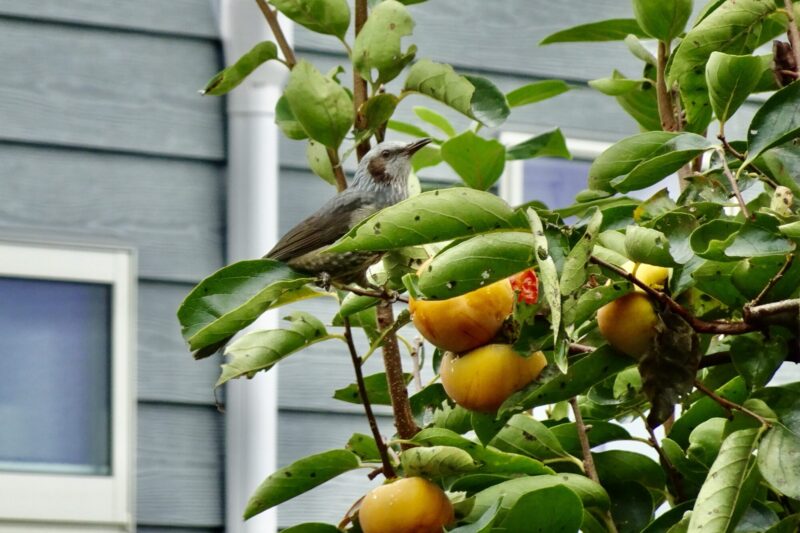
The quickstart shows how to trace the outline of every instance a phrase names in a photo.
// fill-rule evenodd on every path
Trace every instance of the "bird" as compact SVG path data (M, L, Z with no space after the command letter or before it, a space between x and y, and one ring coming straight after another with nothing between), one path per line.
M326 249L364 219L381 210L408 198L408 178L411 171L411 158L418 151L431 142L431 138L421 138L409 143L394 141L384 141L371 148L359 163L351 185L331 198L316 211L288 231L263 258L285 262L290 267L302 273L317 276L324 287L332 282L365 284L365 271L382 257L382 252L359 252L327 253ZM193 355L195 359L201 359L214 354L226 345L232 337L228 337L216 343L195 351Z

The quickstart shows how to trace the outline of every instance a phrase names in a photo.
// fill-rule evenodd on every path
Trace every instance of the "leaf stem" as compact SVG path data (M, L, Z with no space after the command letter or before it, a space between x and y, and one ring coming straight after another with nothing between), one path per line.
M274 36L276 41L284 56L286 65L291 69L297 62L292 48L289 44L280 26L277 16L277 12L271 9L267 4L265 0L255 0L258 6L262 12Z
M343 320L345 331L345 338L349 350L354 371L358 390L370 428L376 443L383 467L384 475L388 478L394 478L396 475L388 455L386 444L381 435L368 397L361 367L361 360L357 353L353 340L351 327L348 317L344 317Z
M771 423L760 415L735 402L726 399L720 396L715 391L705 386L700 380L695 380L694 384L696 388L705 394L727 410L738 410L758 420L762 427L770 427Z

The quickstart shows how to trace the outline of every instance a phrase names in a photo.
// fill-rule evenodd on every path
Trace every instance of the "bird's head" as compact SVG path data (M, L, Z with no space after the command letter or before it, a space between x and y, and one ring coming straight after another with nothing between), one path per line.
M388 141L377 144L363 157L359 164L352 187L361 190L373 191L392 190L403 193L404 198L407 187L407 181L411 168L410 160L414 153L432 141L428 138L422 138L409 143L405 143L394 141Z

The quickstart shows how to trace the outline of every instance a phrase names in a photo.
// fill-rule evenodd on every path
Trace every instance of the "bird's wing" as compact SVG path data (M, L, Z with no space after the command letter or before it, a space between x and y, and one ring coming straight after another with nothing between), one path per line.
M282 261L286 261L312 251L331 244L340 238L356 223L378 210L376 205L366 193L352 189L347 189L330 200L316 212L289 230L264 257Z

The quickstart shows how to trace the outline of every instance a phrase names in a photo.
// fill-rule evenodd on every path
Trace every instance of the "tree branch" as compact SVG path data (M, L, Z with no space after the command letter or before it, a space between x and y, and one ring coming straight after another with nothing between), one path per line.
M726 155L723 149L718 151L720 156L723 168L723 171L730 183L732 189L745 219L749 219L751 218L738 186L736 178L731 171L728 165Z
M658 108L662 129L665 131L677 131L677 126L675 117L675 113L670 92L666 85L666 67L669 54L669 44L663 41L659 41L657 55L657 70L656 89Z
M326 147L327 154L332 166L336 180L337 190L339 193L347 188L347 182L344 173L337 151L331 147Z
M413 417L410 406L408 392L403 373L401 355L397 338L395 333L387 334L383 345L383 358L394 417L394 421L400 439L410 440L419 430ZM377 307L378 326L381 331L391 328L394 322L394 317L391 303L383 301Z
M793 263L794 258L794 254L787 254L787 256L784 264L781 268L756 297L747 305L751 308L757 306L764 299L766 295L780 280Z
M357 387L372 434L377 446L383 467L382 469L384 474L387 478L394 478L396 475L388 455L386 444L381 435L368 397L361 367L361 360L357 353L353 340L349 318L344 316L343 320L345 331L345 338L350 354L352 363L356 378Z
M728 411L733 410L738 410L754 418L760 422L762 426L769 427L771 423L756 413L739 404L726 399L720 396L714 391L707 387L701 382L699 380L695 380L694 384L696 388L708 396Z
M360 74L357 69L353 68L353 102L355 114L355 128L357 132L365 130L367 126L366 118L363 112L364 104L367 99L367 82ZM367 0L355 0L355 34L357 38L368 17ZM356 153L359 161L369 151L370 147L369 139L367 138L356 146Z
M255 0L258 6L262 12L274 36L276 41L284 56L287 65L291 70L297 62L292 48L289 44L280 26L277 16L277 12L271 9L267 4L265 0Z
M784 4L786 9L788 20L788 35L795 61L797 71L793 73L796 79L800 71L800 31L798 31L798 27L794 17L793 0L784 0Z

